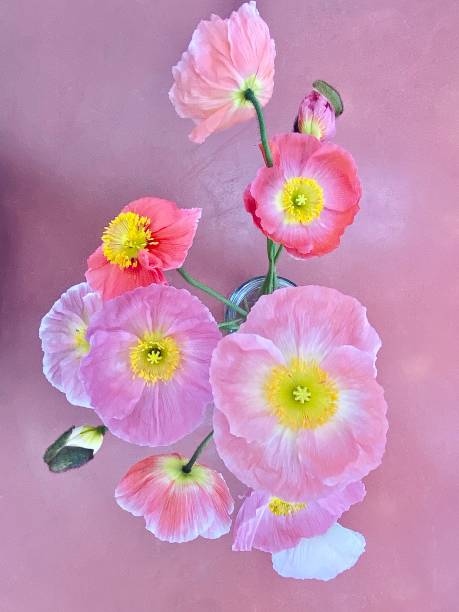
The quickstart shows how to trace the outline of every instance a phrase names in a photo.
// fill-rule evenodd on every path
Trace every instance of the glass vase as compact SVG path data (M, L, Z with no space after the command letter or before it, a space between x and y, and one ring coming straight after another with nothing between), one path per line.
M239 306L249 312L260 296L262 287L266 276L257 276L246 281L241 285L229 296L229 300L236 305ZM224 318L225 322L237 321L240 317L239 313L227 306L225 307ZM277 289L289 287L295 287L296 285L293 281L279 276L277 280Z

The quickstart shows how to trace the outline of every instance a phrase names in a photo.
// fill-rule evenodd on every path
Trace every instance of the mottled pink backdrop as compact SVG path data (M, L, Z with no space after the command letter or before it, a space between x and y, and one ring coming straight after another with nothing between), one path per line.
M1 338L0 515L0 611L5 612L241 612L301 611L454 612L457 608L459 410L454 384L457 356L458 134L459 80L457 71L459 10L457 0L259 0L259 9L270 25L278 50L275 93L266 111L270 132L290 130L299 101L314 78L327 79L342 92L346 111L338 123L337 142L351 150L358 163L364 188L361 212L335 253L303 264L284 257L279 270L298 283L321 283L353 295L368 306L369 317L385 341L377 364L390 409L390 433L383 466L367 479L368 497L345 516L343 523L366 534L367 552L353 570L328 583L287 581L272 572L269 554L230 552L231 538L172 545L158 541L144 529L143 522L120 510L113 500L113 488L129 466L149 452L109 436L96 460L80 471L59 476L49 474L40 457L45 447L69 425L98 421L90 411L72 406L42 377L38 329L40 318L65 288L82 280L87 254L97 246L102 227L128 201L147 194L173 199L185 207L200 206L205 210L187 268L224 292L265 269L265 244L242 208L241 192L260 164L255 121L214 136L200 147L188 142L189 123L177 117L167 97L171 68L186 47L196 23L213 11L225 16L239 3L221 0L1 0L0 5L1 45L0 134L0 231L2 298ZM245 489L227 472L211 447L205 461L223 471L238 502ZM208 422L177 446L188 453L208 429ZM174 272L170 281L181 285ZM211 305L220 317L220 305Z

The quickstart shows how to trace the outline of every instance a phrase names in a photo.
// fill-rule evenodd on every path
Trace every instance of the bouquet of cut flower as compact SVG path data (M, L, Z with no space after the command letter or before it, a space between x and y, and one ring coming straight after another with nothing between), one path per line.
M256 117L259 123L263 164L241 198L256 227L267 237L268 268L266 275L247 281L229 298L194 278L182 267L196 232L202 210L181 208L171 201L147 196L127 204L103 231L99 248L89 256L85 282L68 289L43 318L40 329L45 377L74 404L95 410L103 425L71 427L48 448L43 458L54 473L82 466L95 456L107 431L130 443L152 447L171 445L197 428L211 404L214 426L189 458L172 451L149 456L131 467L116 487L115 498L120 507L145 519L146 528L160 540L183 543L198 537L217 538L230 531L234 501L222 475L202 463L199 456L212 438L226 467L250 489L240 508L233 526L233 551L257 549L271 553L274 570L283 577L329 579L354 565L365 548L364 536L337 523L343 513L365 497L363 478L380 464L385 447L387 426L385 399L376 378L376 356L382 342L367 318L366 309L355 299L329 287L299 286L277 276L276 266L282 251L299 260L327 254L338 246L341 236L359 209L361 190L355 162L347 151L330 141L343 106L338 92L324 81L314 81L312 91L303 99L292 132L268 136L262 110L273 92L275 44L254 2L248 2L226 19L213 15L198 25L187 50L173 70L174 83L168 95L178 114L195 122L190 139L199 144L214 132ZM192 286L225 304L225 315L219 324L197 296L169 284L164 273L174 269Z

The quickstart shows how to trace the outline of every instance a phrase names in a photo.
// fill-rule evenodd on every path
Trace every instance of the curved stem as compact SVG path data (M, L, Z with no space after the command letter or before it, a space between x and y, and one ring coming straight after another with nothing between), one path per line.
M197 459L208 443L213 435L213 429L201 442L196 449L187 464L182 467L182 471L185 473L190 473L193 466Z
M182 277L187 282L192 286L201 290L215 298L234 310L244 318L249 314L243 309L236 305L221 294L213 289L202 283L193 277L185 271L183 267L176 270Z
M253 90L249 88L244 93L245 99L252 103L256 112L258 120L262 145L264 152L265 163L267 167L273 167L273 160L267 136L266 126L263 113L262 108ZM277 249L275 243L268 237L267 244L267 248L269 267L262 289L262 294L272 293L277 287L276 261L280 254L282 246Z
M273 161L271 152L268 141L266 127L263 114L262 108L253 90L249 88L250 89L245 90L244 95L245 99L251 102L255 109L257 116L259 125L260 133L261 140L265 156L266 167L273 167Z

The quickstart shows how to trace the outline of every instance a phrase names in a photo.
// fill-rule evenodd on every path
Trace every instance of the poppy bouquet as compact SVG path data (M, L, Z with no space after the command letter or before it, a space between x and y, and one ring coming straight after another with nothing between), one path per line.
M323 81L314 81L312 91L302 100L292 132L268 136L262 110L273 92L275 44L253 1L245 3L226 20L215 15L198 25L187 49L173 70L173 85L168 95L178 114L195 122L189 138L202 144L212 133L256 117L259 123L263 163L240 198L254 223L267 239L268 268L251 300L226 297L191 276L183 267L201 216L201 209L179 207L175 202L147 196L127 204L102 232L100 246L89 256L85 282L69 288L43 318L40 329L45 377L73 404L93 409L103 424L70 428L48 448L43 458L54 473L85 465L98 452L107 431L132 444L154 447L171 445L197 428L211 406L213 427L190 458L172 451L148 456L130 468L116 487L115 498L120 507L145 520L147 530L167 542L187 542L197 537L217 538L230 531L234 503L223 476L200 461L200 454L212 439L225 466L249 489L232 526L233 551L250 551L253 547L271 554L274 570L283 577L329 580L354 565L366 547L364 536L339 524L342 514L365 497L363 478L380 464L385 447L387 426L384 392L376 380L376 358L381 342L359 301L329 287L297 286L277 276L276 265L282 252L299 260L324 255L335 249L358 211L361 191L356 165L348 152L331 141L343 104L336 90ZM225 318L219 324L197 296L169 284L165 272L175 269L195 290L204 291L225 304Z

